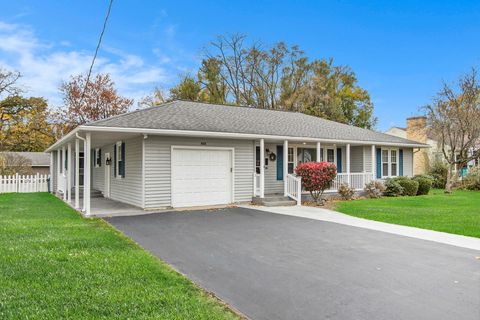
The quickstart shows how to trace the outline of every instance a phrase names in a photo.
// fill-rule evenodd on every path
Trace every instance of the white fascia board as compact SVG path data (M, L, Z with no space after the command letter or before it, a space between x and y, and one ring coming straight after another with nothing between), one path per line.
M417 144L399 143L375 141L347 140L337 139L330 139L306 137L280 136L274 135L250 134L240 133L218 132L183 130L157 129L141 128L104 127L100 126L80 126L75 129L77 130L95 132L113 132L134 133L158 135L180 136L199 137L221 138L242 139L266 139L289 140L294 140L308 142L319 142L344 143L368 145L395 146L401 147L422 148L429 148L429 146L424 144ZM70 134L57 142L56 144L67 138ZM46 151L46 152L56 145L55 144Z

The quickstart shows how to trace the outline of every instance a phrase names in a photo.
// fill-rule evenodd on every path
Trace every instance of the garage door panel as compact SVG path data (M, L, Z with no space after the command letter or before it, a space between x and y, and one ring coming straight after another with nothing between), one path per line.
M174 149L172 151L172 206L178 207L223 204L227 204L232 202L232 181L233 173L231 172L232 160L232 154L231 150L201 149Z

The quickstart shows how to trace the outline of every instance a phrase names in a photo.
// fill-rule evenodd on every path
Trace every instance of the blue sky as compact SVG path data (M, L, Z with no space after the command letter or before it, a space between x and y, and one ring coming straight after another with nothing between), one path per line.
M137 1L115 0L96 68L96 72L110 72L121 93L137 99L149 93L156 86L167 89L178 80L179 75L196 70L201 49L218 34L239 32L269 44L282 40L290 44L298 44L312 58L334 58L336 63L349 65L356 73L360 84L370 92L379 122L377 129L384 130L393 125L404 126L406 117L418 114L418 108L428 103L444 81L451 82L474 66L480 67L480 1L224 1ZM2 1L0 15L0 67L20 70L23 74L22 84L31 94L45 96L53 106L61 104L58 92L59 83L71 75L87 71L109 1Z

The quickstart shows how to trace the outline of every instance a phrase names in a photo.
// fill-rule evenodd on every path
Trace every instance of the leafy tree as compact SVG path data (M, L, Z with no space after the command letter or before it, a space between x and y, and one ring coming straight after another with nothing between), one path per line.
M466 166L469 161L476 159L480 157L480 110L480 85L477 71L474 67L469 73L461 77L458 82L458 86L454 87L446 83L433 100L432 104L426 107L427 115L427 121L430 132L434 135L439 144L448 167L447 180L445 186L445 192L450 193L454 184L458 179L460 170L453 171L456 165L459 168Z
M199 101L199 95L201 91L201 85L196 79L189 75L185 75L181 81L178 85L170 89L170 98L174 100L178 99L181 100Z
M295 170L295 173L302 178L302 185L306 191L309 191L312 197L317 204L323 204L325 200L321 198L323 194L326 189L330 188L336 176L337 172L335 164L330 163L326 162L306 162L298 165Z
M44 98L32 97L27 98L21 95L22 91L17 84L20 74L17 72L8 71L0 69L0 108L0 151L42 151L52 143L54 139L52 128L48 120L50 115L47 103Z
M69 132L77 126L93 121L104 119L109 117L127 112L129 108L133 103L133 100L123 97L118 94L114 83L109 74L97 74L94 79L87 82L84 75L73 76L70 81L62 83L60 90L63 96L64 107L56 112L56 118L64 133Z
M310 61L298 46L288 47L283 41L269 47L258 42L251 45L246 44L246 36L238 34L218 36L204 51L202 62L196 78L191 76L184 77L178 85L171 89L171 99L182 99L215 103L253 106L266 109L293 110L365 128L373 128L377 121L373 114L373 105L367 91L359 86L354 72L348 67L334 65L333 59Z
M55 141L52 126L49 121L50 114L46 100L42 98L35 97L25 98L21 96L12 96L0 101L0 117L2 120L0 123L0 150L5 151L43 151Z

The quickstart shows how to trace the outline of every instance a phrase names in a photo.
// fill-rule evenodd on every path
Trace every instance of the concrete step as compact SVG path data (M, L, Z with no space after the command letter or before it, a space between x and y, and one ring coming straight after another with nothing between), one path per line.
M280 206L291 206L296 205L296 201L291 199L291 198L279 194L276 194L272 195L267 195L263 198L256 197L253 199L253 203L256 204L265 206L269 207Z
M294 206L296 205L296 201L292 200L283 200L279 201L267 201L263 203L264 206L269 207L286 206Z

